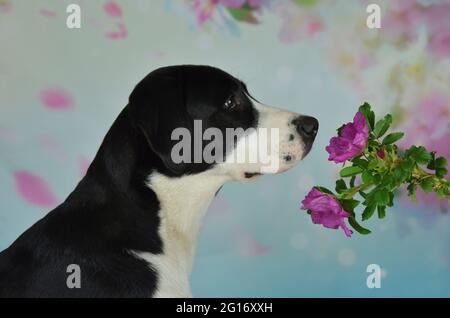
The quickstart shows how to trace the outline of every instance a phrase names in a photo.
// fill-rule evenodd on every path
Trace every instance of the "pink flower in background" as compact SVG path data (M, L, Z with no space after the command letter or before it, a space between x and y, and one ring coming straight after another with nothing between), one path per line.
M44 179L29 172L24 170L16 171L14 174L17 192L21 195L24 200L34 205L51 208L57 205L58 201L50 189L47 183Z
M210 20L211 20L214 12L215 7L218 1L219 0L208 0L204 1L200 0L195 0L193 5L192 8L196 15L198 24L201 25Z
M336 198L329 194L324 193L313 187L302 202L302 209L311 211L311 218L314 224L322 224L324 227L334 229L341 227L347 237L350 237L352 233L348 228L343 219L350 216L348 212L344 211Z
M4 12L5 13L10 11L12 7L12 5L10 1L11 0L0 0L0 12Z
M382 22L384 32L384 36L398 44L407 41L413 41L417 38L417 34L421 27L425 25L428 38L428 48L437 58L445 58L450 57L450 3L437 3L429 5L422 5L414 1L406 0L408 1L393 1L389 3L389 10Z
M321 18L308 6L304 8L290 1L286 1L284 2L279 2L276 10L281 19L282 23L278 36L281 42L286 43L293 43L312 36L318 32L324 30L324 26Z
M431 35L429 44L429 48L432 53L435 54L436 57L441 58L445 58L450 57L450 25L445 29L441 30ZM450 15L449 18L450 20Z
M104 35L108 38L112 40L118 40L127 38L128 34L128 31L125 24L123 23L119 23L117 24L118 30L116 31L108 32Z
M369 129L364 116L360 111L355 115L353 123L346 124L342 129L338 137L334 137L330 140L330 144L326 147L326 151L330 154L328 160L340 163L352 158L361 153L366 148L369 133Z
M399 127L406 132L404 140L399 141L399 146L404 149L408 148L412 145L422 145L431 150L436 152L436 157L443 156L450 159L450 96L437 92L433 92L427 96L415 107L409 111L407 121ZM448 202L444 200L439 200L435 193L426 194L419 188L417 196L419 202L427 206L437 207L443 210L448 210ZM448 179L450 176L450 172L447 176Z
M399 146L403 148L407 148L414 144L420 144L425 146L436 139L450 135L450 97L440 92L431 92L419 102L417 106L412 108L407 113L407 121L400 125L401 129L406 132L404 139L399 142ZM433 149L440 151L445 150L443 149Z
M74 104L74 100L72 96L66 91L60 88L48 88L40 91L40 99L44 106L51 109L58 110L63 110L71 108Z
M219 2L223 5L227 7L238 8L242 6L246 3L246 0L219 0Z
M247 2L251 7L256 8L260 7L264 4L264 0L248 0Z
M396 12L404 12L415 7L417 4L417 0L397 0L395 1L391 1L390 5L390 9Z
M263 0L218 0L221 4L227 7L235 8L239 8L247 4L248 5L253 8L257 8L262 6L263 4Z
M104 10L110 17L115 18L121 18L123 17L123 13L121 7L116 3L112 1L109 1L105 3L103 7Z
M50 18L55 18L56 16L56 12L52 10L45 8L44 8L40 10L40 14L45 17Z

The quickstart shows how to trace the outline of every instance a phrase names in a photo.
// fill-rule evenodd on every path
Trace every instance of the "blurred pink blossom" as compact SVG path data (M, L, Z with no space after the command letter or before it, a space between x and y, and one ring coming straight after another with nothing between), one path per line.
M123 23L118 23L117 26L118 30L116 31L114 31L108 32L104 35L108 38L112 40L118 40L127 38L128 34L128 31L125 24Z
M401 129L406 132L405 139L398 143L401 148L405 149L415 144L424 146L431 151L436 151L436 156L443 156L450 159L450 97L439 92L434 92L425 97L417 106L409 111L407 121L401 125ZM427 206L437 207L443 210L448 209L448 202L445 200L439 200L435 193L425 194L419 188L417 197L419 202ZM450 172L447 176L448 179L450 176Z
M192 8L196 16L198 24L202 25L203 24L208 21L212 19L216 4L218 3L218 0L208 0L204 1L200 0L194 0L194 2Z
M220 3L225 6L234 8L238 8L245 4L246 2L246 0L219 0Z
M389 3L389 9L382 22L384 34L386 38L398 44L407 41L413 41L417 38L417 34L423 25L426 27L428 38L428 48L437 58L445 58L450 57L450 3L436 3L428 5L421 5L415 1L406 0L402 1L393 1Z
M40 92L40 99L44 106L51 109L58 110L62 110L71 108L74 104L74 100L72 96L66 91L63 89L54 87L45 89Z
M319 15L315 14L310 8L306 9L302 8L290 1L279 2L276 10L281 19L282 23L281 28L278 35L281 42L286 43L292 43L313 36L318 32L324 30L324 26L322 20Z
M22 197L26 201L34 205L51 208L57 205L58 201L45 180L41 177L37 176L30 172L25 170L15 171L14 175L16 186L17 191Z
M12 7L12 4L10 0L0 0L0 12L4 12L5 13L11 11Z
M40 10L40 14L45 17L50 18L55 18L56 16L56 12L52 10L45 8L44 8Z
M121 8L118 4L113 1L108 1L108 2L104 4L103 8L104 10L110 17L115 18L121 18L123 17L123 13Z

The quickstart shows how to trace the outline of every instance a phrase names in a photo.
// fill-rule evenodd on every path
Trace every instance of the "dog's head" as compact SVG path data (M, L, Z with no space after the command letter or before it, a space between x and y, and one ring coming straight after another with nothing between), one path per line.
M213 67L185 65L161 68L151 73L138 84L130 96L130 112L132 120L142 133L151 149L157 154L165 170L160 172L173 176L203 172L214 167L220 173L226 174L235 179L247 179L260 174L282 172L294 166L310 151L318 129L318 121L314 118L263 105L251 96L244 83L223 71Z

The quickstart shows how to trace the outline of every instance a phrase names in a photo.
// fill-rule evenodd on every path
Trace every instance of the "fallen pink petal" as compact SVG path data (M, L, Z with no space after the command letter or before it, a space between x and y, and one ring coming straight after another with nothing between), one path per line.
M112 1L108 1L104 6L104 10L107 14L108 15L113 18L122 18L123 16L123 12L120 6L116 3Z
M59 88L48 88L41 91L39 95L41 101L44 106L50 109L57 110L64 110L72 108L74 105L74 98L68 92L63 89Z
M52 10L44 8L40 10L40 14L45 17L48 18L55 18L56 16L56 12Z
M31 204L43 207L52 208L58 204L58 200L52 192L48 184L43 178L25 170L15 171L14 175L17 192L19 193L24 200Z

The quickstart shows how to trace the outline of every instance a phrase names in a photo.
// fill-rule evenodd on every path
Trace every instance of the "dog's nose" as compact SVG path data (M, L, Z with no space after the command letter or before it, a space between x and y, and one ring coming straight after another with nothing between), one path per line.
M319 124L318 120L312 117L308 116L300 116L295 118L292 122L296 127L297 132L304 138L306 138L311 139L315 137L318 131L319 125Z

